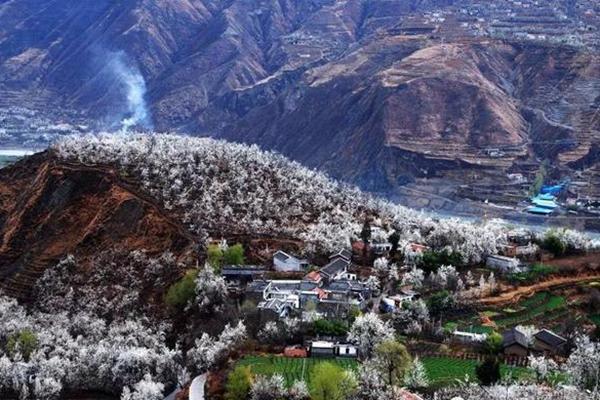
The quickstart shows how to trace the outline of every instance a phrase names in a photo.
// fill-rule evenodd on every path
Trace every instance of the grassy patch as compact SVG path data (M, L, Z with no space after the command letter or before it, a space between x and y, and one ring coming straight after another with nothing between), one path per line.
M469 360L438 357L434 358L423 358L422 361L427 372L428 377L432 385L439 386L451 385L455 383L459 380L464 380L467 375L470 380L477 380L475 370L478 362L474 360ZM515 380L526 376L530 373L526 368L501 365L501 373L503 377L512 376Z
M513 283L523 284L526 283L531 283L539 280L546 276L550 275L558 271L557 267L540 264L535 264L526 271L512 274L508 275L507 279Z
M292 385L295 381L304 380L308 383L311 370L318 364L324 362L330 362L340 366L346 369L357 370L358 363L355 359L345 358L290 358L270 355L272 356L247 356L238 361L237 365L249 366L254 374L269 376L275 374L281 374L284 378L288 386Z

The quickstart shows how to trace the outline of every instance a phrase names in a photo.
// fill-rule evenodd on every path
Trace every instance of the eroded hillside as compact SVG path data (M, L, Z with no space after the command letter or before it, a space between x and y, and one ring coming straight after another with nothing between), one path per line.
M27 299L35 282L48 266L56 263L68 254L73 254L84 260L104 250L116 248L127 250L145 249L150 254L160 254L168 250L184 260L194 259L194 238L185 228L165 212L163 208L133 185L119 177L114 170L108 167L75 165L60 162L49 153L43 153L4 169L0 173L0 235L1 239L0 254L2 288L9 294L22 299Z

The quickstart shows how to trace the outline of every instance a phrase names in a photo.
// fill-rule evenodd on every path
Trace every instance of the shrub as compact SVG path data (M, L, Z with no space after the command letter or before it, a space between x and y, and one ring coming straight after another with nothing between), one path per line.
M449 252L448 250L444 250L439 252L429 250L424 252L419 262L419 267L428 273L433 272L437 272L440 266L444 265L461 266L463 263L463 258L460 253L455 251Z
M497 359L493 358L488 358L476 367L476 373L477 377L481 384L485 386L489 386L497 382L501 379L500 364Z
M348 333L348 328L347 324L342 321L321 319L315 321L313 326L316 334L330 336L344 336Z
M24 359L28 361L31 354L36 350L38 343L37 335L29 329L24 329L19 332L12 335L8 338L7 345L7 350L9 354L13 355L18 352L20 352Z
M561 256L565 254L567 249L565 244L555 233L549 232L544 238L541 244L541 247L550 252L556 256Z
M245 263L244 254L244 249L242 245L238 243L234 245L227 248L223 254L223 260L226 265L242 265Z
M453 309L455 305L455 301L452 295L446 290L442 290L432 295L427 301L427 305L431 315L440 316L445 312Z
M497 332L491 332L488 336L485 343L487 351L491 354L499 354L502 349L503 337Z
M527 271L510 274L507 279L513 283L528 283L536 281L548 275L558 272L558 268L553 266L549 266L542 264L535 264Z
M195 281L198 274L198 270L194 269L186 272L183 278L170 286L167 292L165 299L166 304L172 307L179 308L185 307L195 296L196 285Z
M225 388L226 389L225 400L245 400L249 395L252 385L253 377L250 366L245 366L239 365L229 374Z

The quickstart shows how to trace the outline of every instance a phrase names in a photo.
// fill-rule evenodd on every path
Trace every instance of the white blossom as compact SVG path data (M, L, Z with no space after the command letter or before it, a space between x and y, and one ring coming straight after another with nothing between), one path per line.
M404 382L405 386L411 389L425 388L429 386L429 382L425 368L422 362L421 362L417 356L413 361L411 367L407 371L405 375Z
M363 356L368 357L370 356L375 346L386 339L392 339L394 336L394 331L388 322L383 322L375 313L367 313L356 318L348 333L348 341L356 345Z

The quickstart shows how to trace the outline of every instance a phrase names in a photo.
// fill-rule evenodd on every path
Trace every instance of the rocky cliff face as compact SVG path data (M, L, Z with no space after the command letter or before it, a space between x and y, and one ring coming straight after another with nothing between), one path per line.
M475 37L465 30L458 14L445 14L442 20L434 12L451 10L455 1L331 0L226 1L194 0L170 2L138 0L85 2L72 6L72 2L60 0L41 7L36 0L7 1L0 6L0 87L5 101L14 104L43 96L42 105L60 103L66 108L82 111L101 125L119 129L124 118L133 117L142 125L160 130L177 130L260 144L370 190L392 192L405 183L424 177L441 176L466 166L504 173L519 170L517 163L547 159L566 169L584 157L589 165L591 144L599 142L600 69L597 56L591 49Z

